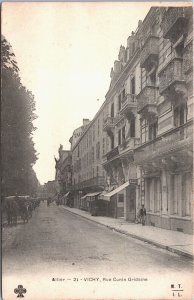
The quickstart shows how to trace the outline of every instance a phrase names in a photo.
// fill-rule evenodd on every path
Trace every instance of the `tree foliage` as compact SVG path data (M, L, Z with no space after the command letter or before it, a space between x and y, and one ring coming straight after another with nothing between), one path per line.
M6 195L12 195L16 193L21 194L28 194L33 192L38 184L38 181L32 167L37 160L37 156L32 138L33 131L36 129L33 124L36 117L35 112L35 103L33 94L22 85L19 75L19 69L13 52L11 46L2 35L1 42L2 77L2 91L1 114L1 143L2 147L1 151L2 165L2 183L3 193Z

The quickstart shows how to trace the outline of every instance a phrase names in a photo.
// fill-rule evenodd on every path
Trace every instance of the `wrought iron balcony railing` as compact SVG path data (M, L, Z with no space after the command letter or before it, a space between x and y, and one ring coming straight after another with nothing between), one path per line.
M161 136L157 137L153 140L146 143L138 147L134 152L134 157L135 163L140 164L147 161L148 162L158 158L161 157L174 154L177 151L188 148L189 144L192 148L193 141L192 143L193 137L193 122L191 121L179 127L173 129L165 133Z
M193 45L192 40L187 46L184 51L183 56L183 70L186 75L189 71L192 71L193 67Z
M116 116L114 121L114 125L116 125L123 119L123 115L120 114L120 111Z
M85 188L96 188L94 187L98 188L106 186L105 185L105 178L103 176L99 176L97 177L91 178L87 180L82 181L78 183L71 186L71 191L76 190L81 190Z
M156 92L157 88L154 86L150 86L146 85L138 95L137 98L137 112L140 113L141 113L142 110L147 107L149 113L149 106L156 106Z
M113 128L114 128L114 119L116 118L112 117L108 117L104 120L103 129L103 130L108 132L109 131Z
M153 62L157 62L158 58L159 50L159 46L158 42L159 38L158 37L154 35L150 35L147 39L144 45L143 44L142 50L140 56L140 67L143 68L151 68Z
M114 148L106 154L107 161L108 160L109 160L113 158L118 155L119 155L118 146Z
M123 154L123 153L128 151L129 150L134 150L134 147L135 149L138 145L139 146L140 139L138 138L132 137L130 137L124 141L121 145L120 144L118 148L119 150L119 154Z
M176 41L181 34L183 34L184 31L186 26L187 20L187 8L185 7L169 7L164 13L162 20L161 25L163 32L163 37L172 41Z
M122 104L120 112L121 115L125 115L126 116L132 113L134 113L137 106L137 104L136 95L134 94L126 94L125 98L122 100Z
M184 61L180 58L175 58L169 62L159 74L159 90L160 94L164 94L162 93L170 86L171 86L177 82L182 83L184 82L183 71L183 65L182 61Z

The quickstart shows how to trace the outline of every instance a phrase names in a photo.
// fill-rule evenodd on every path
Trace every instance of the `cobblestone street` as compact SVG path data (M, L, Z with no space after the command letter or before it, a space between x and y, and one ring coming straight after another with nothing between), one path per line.
M19 284L23 284L29 286L32 281L37 283L44 278L49 286L52 283L50 292L54 286L51 278L60 278L72 280L75 278L84 280L84 277L100 278L104 277L113 278L126 278L130 277L147 278L150 284L157 279L157 276L172 277L172 281L177 280L184 271L184 277L182 276L181 282L184 282L184 278L192 274L192 266L190 261L176 255L134 239L112 231L100 225L94 223L81 217L74 215L58 206L52 204L49 208L44 201L34 213L28 224L20 224L16 227L5 227L3 230L3 275L5 288L11 276L15 285L13 289ZM37 292L37 297L41 290L41 286Z

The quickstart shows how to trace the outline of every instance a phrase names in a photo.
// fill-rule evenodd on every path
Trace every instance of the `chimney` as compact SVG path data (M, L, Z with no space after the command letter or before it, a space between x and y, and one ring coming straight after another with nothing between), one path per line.
M88 119L83 119L83 126L85 126L89 124L90 122L90 120Z
M143 20L139 20L138 23L138 28L140 28L143 22L141 21Z

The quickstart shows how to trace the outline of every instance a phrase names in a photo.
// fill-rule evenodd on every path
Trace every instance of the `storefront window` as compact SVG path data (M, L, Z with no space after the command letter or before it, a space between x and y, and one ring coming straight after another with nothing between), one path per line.
M182 177L182 215L185 216L190 216L191 214L191 210L192 192L192 178L191 173L184 173Z

